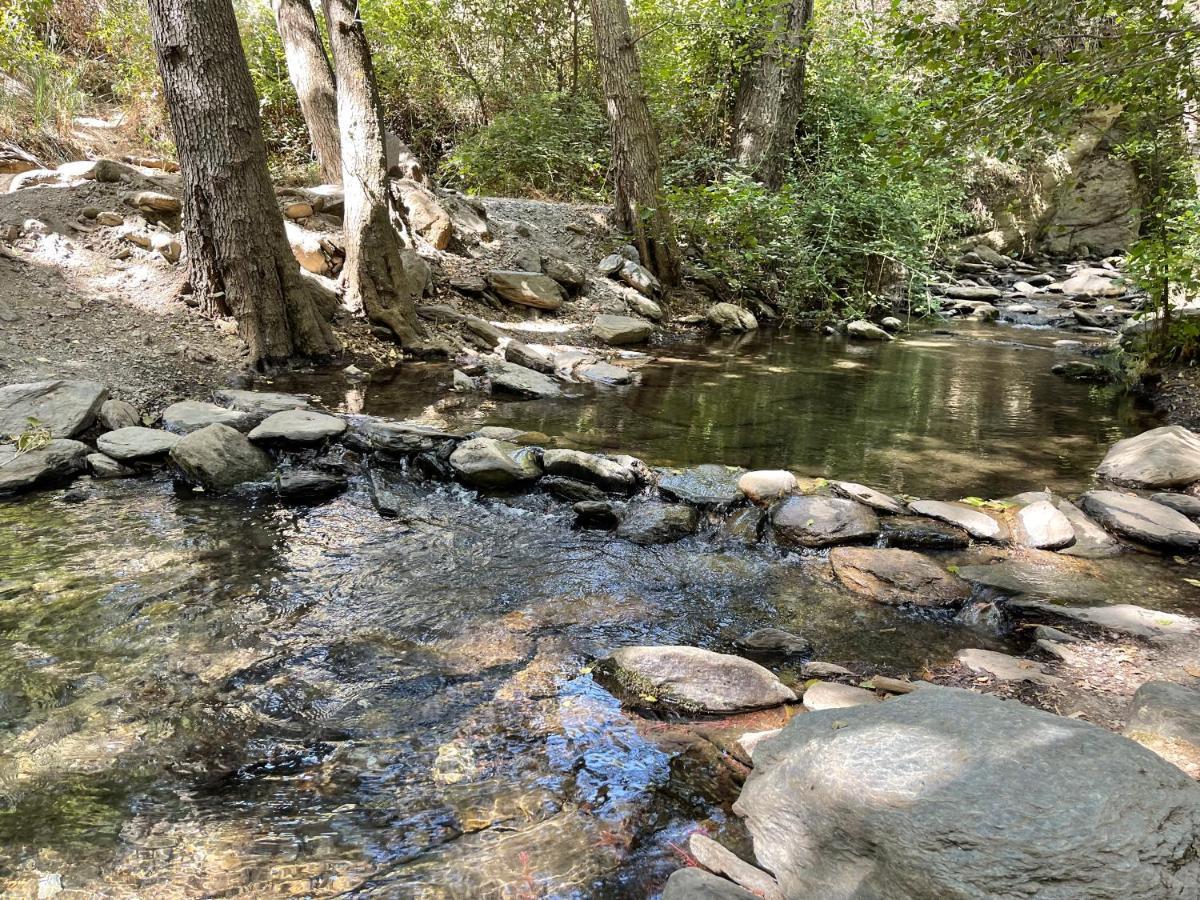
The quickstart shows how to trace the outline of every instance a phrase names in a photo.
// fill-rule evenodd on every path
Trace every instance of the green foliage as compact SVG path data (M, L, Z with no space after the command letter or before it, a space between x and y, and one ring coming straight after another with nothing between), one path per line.
M79 70L62 52L62 38L53 25L53 4L47 0L10 0L0 10L0 139L24 139L25 145L37 147L43 143L40 135L48 136L66 130L73 115L81 108L83 99L79 86Z

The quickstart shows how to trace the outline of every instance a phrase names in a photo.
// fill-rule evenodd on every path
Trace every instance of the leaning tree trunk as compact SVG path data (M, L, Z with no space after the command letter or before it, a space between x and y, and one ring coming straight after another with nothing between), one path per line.
M621 227L631 233L644 262L664 283L673 284L679 282L680 262L673 224L662 191L657 138L642 83L638 59L625 0L589 0L601 81L606 98L613 153L612 167L617 218Z
M813 0L782 0L772 31L758 55L742 72L734 105L732 150L735 161L768 187L776 188L782 182L802 111L808 24L812 15Z
M357 0L322 0L329 32L336 77L343 177L346 257L343 271L348 305L360 306L370 320L390 328L404 346L413 343L418 336L414 291L404 271L399 235L394 223L401 221L387 182L384 130L369 46L357 14Z
M333 72L321 41L315 16L309 0L272 0L272 6L284 48L289 76L297 94L302 114L307 126L323 180L329 183L341 183L340 138L338 124L336 94Z
M304 280L289 246L269 176L256 96L241 44L231 0L149 0L154 45L163 82L183 180L183 224L191 285L204 311L211 315L232 314L256 364L302 356L323 357L337 349L335 337L319 313L315 295Z

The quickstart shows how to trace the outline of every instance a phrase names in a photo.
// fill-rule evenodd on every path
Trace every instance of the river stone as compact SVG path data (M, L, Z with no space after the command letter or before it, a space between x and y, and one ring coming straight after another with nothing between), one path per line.
M1056 616L1093 625L1121 633L1145 638L1157 642L1170 642L1200 634L1200 621L1189 617L1129 604L1117 604L1091 607L1067 606L1029 598L1013 598L1008 601L1009 608L1015 611L1029 611Z
M616 650L599 664L602 670L613 678L634 705L675 706L692 713L731 713L771 707L796 700L796 694L768 670L753 662L740 657L687 646L630 646Z
M778 736L756 748L754 767L733 810L745 817L759 864L774 873L788 898L922 900L933 898L1037 897L1049 900L1124 900L1190 896L1200 882L1200 788L1177 769L1132 742L1093 725L963 690L928 688L879 704L794 717Z
M1097 470L1097 475L1118 483L1153 489L1163 489L1186 486L1200 480L1200 436L1182 426L1172 425L1153 429L1136 436L1117 442L1108 452Z
M756 318L753 313L735 304L726 302L719 302L709 307L706 312L706 319L711 326L724 333L738 333L756 330L759 326Z
M656 322L661 322L665 316L665 312L659 303L635 291L629 291L624 297L627 305L633 313Z
M509 394L523 399L554 399L562 396L562 391L554 379L540 372L513 363L505 362L492 368L489 374L493 393Z
M647 269L634 260L626 260L616 275L619 279L629 286L647 297L651 297L661 289L661 285L658 279Z
M998 300L1003 297L1003 291L997 288L973 285L942 285L941 292L944 296L951 299L969 301L989 301Z
M614 277L620 272L625 263L625 257L618 253L613 253L603 258L597 265L597 271L601 274L608 277Z
M705 464L680 471L662 470L658 483L660 490L671 499L705 507L726 508L741 500L743 495L738 488L738 481L743 471L714 464Z
M544 451L543 464L547 474L564 476L593 484L608 492L626 494L630 494L637 488L637 480L632 469L613 460L580 451L568 449L552 449Z
M920 515L940 520L963 529L975 539L999 542L1008 540L1008 530L995 518L980 510L962 503L927 500L918 500L909 504L910 510Z
M572 478L562 476L548 475L540 480L539 487L545 491L573 503L582 501L603 502L606 498L605 493L597 486Z
M487 438L474 438L459 445L450 456L450 465L458 477L469 485L486 488L505 488L536 480L542 473L534 451L509 443Z
M614 365L601 361L578 367L575 371L576 375L596 383L614 385L623 385L630 384L634 377L632 371L625 367Z
M288 471L277 478L276 489L281 501L287 504L313 504L323 502L339 495L347 489L348 481L344 476L313 471Z
M561 256L557 255L546 255L541 258L542 270L570 293L575 293L585 286L587 277L585 272L578 266Z
M1060 284L1061 291L1066 294L1082 296L1099 297L1117 297L1125 293L1125 287L1118 277L1118 273L1105 269L1085 268Z
M215 392L215 396L218 401L233 409L249 413L259 421L276 412L299 408L306 408L311 405L306 398L296 395L274 392L252 391L236 389L223 389Z
M753 654L785 656L806 656L812 654L813 645L803 637L775 627L766 627L747 633L734 641L735 646L741 650Z
M1017 542L1023 546L1037 549L1054 550L1066 548L1075 542L1074 529L1067 517L1049 500L1040 500L1022 507L1016 514L1015 535Z
M990 674L1000 681L1007 682L1027 682L1049 686L1060 683L1060 679L1047 674L1039 663L998 652L974 648L960 650L956 655L956 659L973 672Z
M830 561L837 577L848 589L881 603L892 604L909 603L920 606L952 606L960 604L971 597L971 586L964 580L948 572L930 558L908 550L840 547L830 551Z
M166 455L181 438L177 435L163 430L147 428L139 426L131 426L102 434L97 440L97 448L110 457L122 462L149 459Z
M186 434L211 424L224 424L241 431L248 431L255 423L255 417L250 413L199 401L182 401L169 405L162 413L163 427L169 431L180 434Z
M1106 528L1132 540L1151 546L1171 550L1193 552L1200 549L1200 527L1177 511L1137 496L1110 491L1091 491L1081 496L1081 504L1084 510Z
M855 320L848 323L846 327L847 335L853 339L884 342L893 341L894 337L883 329L865 320Z
M32 419L48 430L52 438L70 438L87 429L93 422L108 394L107 389L101 384L89 381L50 380L39 382L9 385L0 388L0 440L5 437L16 438L28 428Z
M732 882L697 867L684 867L673 872L667 881L661 896L661 900L753 900L758 895L750 893Z
M617 528L617 535L633 543L644 546L674 542L693 533L699 524L699 516L695 508L686 504L670 504L651 501L630 506Z
M794 474L785 470L757 470L744 473L738 480L737 485L739 491L755 504L767 504L795 491L799 486Z
M89 453L86 459L88 470L93 477L99 479L112 479L129 477L135 474L134 471L102 453Z
M550 276L535 272L495 270L489 273L487 277L492 290L503 299L516 304L533 308L553 311L560 308L565 299L562 287Z
M1126 736L1150 749L1195 777L1200 776L1200 688L1160 681L1152 681L1144 684L1135 692L1123 732Z
M340 418L311 410L300 409L283 411L269 416L249 433L249 438L253 441L267 443L284 443L307 444L317 443L340 436L347 428L346 422Z
M757 507L749 507L736 511L722 523L722 532L725 537L747 547L756 545L761 539L765 513Z
M802 698L804 706L811 711L848 708L880 702L873 692L860 688L834 682L817 681L806 688Z
M771 510L771 522L780 540L784 543L812 548L818 548L839 544L873 539L879 534L879 521L874 512L858 503L841 498L818 496L790 496Z
M857 483L842 481L832 481L831 486L835 493L848 499L856 501L880 512L890 515L899 515L904 513L904 509L900 503L890 496L874 489Z
M120 428L136 426L141 424L141 416L137 408L127 401L116 399L110 399L104 401L99 410L98 417L101 426L108 430L116 430Z
M1105 383L1113 380L1113 375L1109 370L1097 363L1083 360L1068 360L1054 365L1050 368L1052 373L1069 380L1094 383Z
M585 500L574 503L572 508L576 518L576 523L579 527L606 530L611 530L617 527L620 521L620 517L613 503L606 500L593 501Z
M66 480L84 471L86 467L89 448L80 442L68 439L51 439L43 448L17 453L15 445L0 445L0 493L24 491L37 486Z
M245 435L230 426L216 423L197 430L177 440L170 453L172 460L190 482L213 492L224 492L241 483L260 480L273 471L272 459L261 449L253 445Z
M902 320L893 316L890 316L880 319L880 326L890 333L898 333L904 329L904 324Z
M1151 501L1175 510L1191 519L1200 519L1200 497L1176 493L1156 493L1148 497Z
M1080 509L1065 499L1055 498L1052 502L1071 524L1075 537L1075 543L1061 551L1065 555L1095 559L1115 556L1121 552L1121 545L1102 528L1085 515Z
M359 427L360 433L372 449L396 455L406 455L439 450L447 441L458 441L458 437L450 432L417 422L400 421L400 422L373 419L365 422Z
M720 844L703 834L698 832L692 834L688 841L688 850L693 858L704 868L717 875L724 875L762 900L785 900L777 882L767 873L745 861ZM690 897L695 895L684 895Z
M636 317L613 315L601 315L594 320L591 331L594 337L610 345L621 345L645 342L649 338L654 328L652 322Z
M509 341L504 350L504 357L507 362L548 375L553 375L555 370L554 361L551 357L541 351L519 341Z
M881 520L881 543L886 547L894 547L923 550L948 550L965 548L969 545L970 537L965 531L953 525L923 516L904 516L900 517L887 517Z

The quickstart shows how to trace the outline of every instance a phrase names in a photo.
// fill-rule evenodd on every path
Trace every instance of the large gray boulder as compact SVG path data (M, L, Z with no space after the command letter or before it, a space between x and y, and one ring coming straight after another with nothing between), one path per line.
M552 449L544 451L543 464L547 474L567 477L591 484L611 493L630 494L637 488L637 477L633 468L607 458L572 449Z
M68 439L52 439L43 447L18 453L15 445L0 445L0 493L17 492L70 479L86 469L89 448L80 442Z
M753 770L733 810L745 817L759 864L776 875L786 898L925 900L932 898L1036 897L1048 900L1152 900L1195 896L1200 877L1200 788L1177 769L1131 741L1092 725L961 690L929 687L883 703L797 716L777 735L756 747Z
M97 449L112 458L124 462L140 460L149 460L165 456L180 439L179 435L159 429L132 426L108 432L97 438Z
M501 362L493 366L490 372L491 388L494 393L501 393L524 399L554 399L562 396L562 392L557 382L552 378L542 373L511 362Z
M460 480L472 486L484 488L506 488L534 481L541 476L542 470L532 449L488 438L474 438L459 445L450 456L450 465Z
M910 510L919 515L943 521L962 529L976 539L1000 542L1008 539L1009 531L998 519L980 510L962 503L928 500L917 500L909 504Z
M642 546L669 543L679 540L695 531L699 522L699 516L695 508L686 504L674 504L655 502L646 502L631 506L622 518L617 529L618 536Z
M229 426L217 423L194 431L183 437L171 448L170 457L189 482L216 493L227 491L241 483L260 480L273 470L273 464L269 455L251 443L245 435Z
M738 333L756 330L759 326L758 322L753 313L744 308L728 302L719 302L709 307L706 312L706 318L710 326L724 333Z
M593 321L592 336L610 345L622 345L646 342L655 328L651 322L636 317L613 315L600 315Z
M187 434L211 424L224 424L241 431L248 431L255 423L255 416L250 413L205 402L188 400L172 404L162 411L162 421L164 429L179 434Z
M894 341L894 337L882 328L864 320L853 320L846 325L847 335L853 339L884 342Z
M565 298L562 287L550 276L534 272L498 270L489 273L487 277L492 290L503 299L519 305L539 309L553 311L560 308Z
M861 504L842 498L819 496L790 496L774 507L771 512L771 522L777 536L785 544L814 548L874 539L879 533L879 520L875 513Z
M250 440L260 443L278 444L315 444L338 437L347 430L347 423L341 418L312 410L300 409L285 411L273 414L265 419L249 433Z
M103 402L98 413L98 419L101 426L108 430L115 430L119 428L134 426L141 424L141 416L137 408L127 401L116 399L108 399Z
M1125 293L1126 287L1119 277L1119 273L1108 269L1084 268L1060 284L1061 291L1066 294L1093 297L1118 297Z
M1200 480L1200 436L1180 425L1160 427L1118 442L1112 446L1096 471L1099 476L1118 483L1153 489L1166 489L1186 486Z
M600 662L598 669L602 677L613 683L624 699L636 706L677 708L689 713L730 713L770 707L797 700L795 693L768 670L748 659L688 646L631 646L618 649Z
M881 603L939 607L959 605L970 598L972 590L969 583L944 569L930 558L909 550L839 547L830 551L830 562L839 580L851 590Z
M30 420L47 429L53 438L70 438L85 430L93 423L108 393L104 385L88 381L50 380L41 382L17 384L0 387L0 439L17 437L30 426Z
M1168 550L1193 552L1200 549L1200 528L1184 515L1170 508L1135 495L1109 491L1092 491L1083 495L1080 502L1084 510L1106 528L1120 535L1143 544Z

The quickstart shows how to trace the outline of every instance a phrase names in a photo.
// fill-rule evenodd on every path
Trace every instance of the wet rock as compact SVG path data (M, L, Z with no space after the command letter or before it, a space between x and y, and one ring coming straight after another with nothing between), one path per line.
M477 390L476 382L469 376L460 370L454 369L452 377L452 390L459 393L469 393Z
M904 328L904 324L899 318L890 316L882 318L879 325L890 333L900 333Z
M347 428L346 422L340 418L311 410L288 410L273 414L265 419L248 434L252 441L269 444L314 444L339 437Z
M1085 268L1060 284L1060 288L1063 293L1071 295L1095 297L1118 297L1125 293L1126 288L1116 272L1105 269Z
M1070 360L1051 366L1051 372L1069 380L1093 383L1106 383L1113 380L1113 375L1109 370L1096 363L1084 360Z
M152 459L165 456L180 439L179 435L162 430L135 426L131 426L102 434L97 440L97 447L99 451L121 462Z
M964 548L969 545L970 537L965 531L953 525L923 516L904 516L902 517L888 517L881 520L881 541L884 546L918 550L948 550Z
M616 528L620 521L620 517L613 503L605 500L584 500L575 503L572 508L576 518L576 523L579 527L603 530L611 530Z
M260 480L272 471L273 463L266 453L253 445L245 435L233 428L222 424L211 424L178 439L170 451L171 459L189 482L214 492L224 492L242 483Z
M10 444L0 444L0 493L17 492L68 480L86 469L89 448L80 442L68 439L52 439L43 447L18 453L15 446Z
M476 438L464 442L458 446L450 456L450 464L456 475L468 485L486 488L506 488L534 481L541 476L542 470L532 449L519 447L514 444L486 438Z
M306 398L296 395L274 392L253 391L236 389L217 390L214 395L217 401L233 409L249 413L258 421L274 413L291 409L306 408L311 405Z
M1081 505L1086 512L1107 529L1127 538L1153 547L1176 551L1194 552L1200 549L1200 528L1185 516L1170 508L1131 494L1124 494L1113 491L1091 491L1081 496Z
M1200 436L1182 426L1164 426L1118 442L1108 452L1096 471L1098 476L1118 483L1153 489L1162 489L1185 486L1200 480Z
M1070 521L1053 503L1047 500L1040 500L1024 506L1016 512L1014 534L1017 544L1036 549L1055 550L1067 547L1075 542L1075 533Z
M662 900L752 900L756 896L733 883L699 868L689 867L676 870L668 879L662 894Z
M617 274L618 278L630 287L646 296L651 297L662 289L658 279L647 269L634 260L626 260Z
M337 496L347 489L348 483L344 476L318 472L301 470L286 472L279 477L276 483L277 494L285 504L314 504L324 502Z
M1200 689L1163 681L1150 681L1138 688L1133 697L1123 732L1126 736L1151 750L1195 777L1200 775Z
M752 312L734 304L726 302L720 302L709 307L706 312L706 318L712 327L724 333L738 333L756 330L759 326L756 318Z
M169 406L162 412L162 424L166 430L180 434L187 434L211 424L224 424L243 432L250 430L256 420L254 415L241 411L199 401L182 401Z
M724 522L722 530L726 537L744 546L753 546L761 540L763 528L765 521L765 513L757 507L752 507L737 511Z
M910 510L917 514L949 523L964 530L975 539L999 542L1009 539L1008 529L994 517L980 510L962 503L925 500L918 500L909 504Z
M87 455L86 460L88 470L93 477L99 479L112 479L130 477L135 474L134 471L102 453L92 453Z
M804 706L811 711L848 708L880 702L873 692L860 688L834 682L823 682L819 681L808 686L804 692L802 699Z
M1073 544L1061 551L1065 555L1096 559L1113 556L1121 553L1121 545L1102 528L1086 516L1082 511L1065 499L1055 498L1051 501L1071 524L1075 539Z
M546 375L523 366L505 362L493 367L489 373L492 392L506 394L525 399L554 399L562 396L562 391L555 380Z
M812 644L803 637L779 628L765 627L748 633L736 639L734 643L738 649L753 654L776 656L806 656L811 654L813 650Z
M1185 494L1160 492L1150 495L1149 500L1172 509L1192 519L1200 519L1200 497Z
M674 542L693 533L699 524L699 515L693 507L685 504L672 504L653 502L644 502L629 507L617 528L618 536L633 543L645 546Z
M126 401L117 399L104 400L98 412L98 419L101 426L107 430L115 430L122 428L136 426L141 424L141 416L137 408L132 404Z
M715 874L725 876L761 900L785 900L777 882L767 873L743 860L715 841L701 833L693 833L688 842L688 849L694 859L704 868ZM687 894L681 896L692 898L697 894Z
M1192 850L1200 839L1200 789L1178 770L1129 741L1093 725L965 691L930 688L883 703L794 717L778 736L756 748L752 772L733 810L746 818L758 863L775 874L786 896L796 898L886 897L890 900L926 900L933 897L1085 897L1109 900L1186 895L1200 879L1200 859Z
M554 360L547 354L519 341L510 341L504 349L505 360L516 365L548 375L553 375L555 371Z
M893 336L881 328L865 320L855 320L848 323L846 327L847 334L850 338L867 341L878 341L885 342L894 340Z
M598 668L634 706L675 707L690 713L731 713L771 707L796 700L796 694L768 670L744 658L686 646L633 646L620 648L603 660Z
M670 499L693 504L699 506L719 509L726 508L740 501L743 495L738 486L739 479L743 472L720 465L706 464L678 471L663 470L658 482L659 488Z
M632 383L634 376L633 372L627 368L603 362L597 362L580 366L575 371L576 375L592 382L611 385L624 385Z
M817 496L791 496L775 506L771 512L771 521L777 537L785 544L814 548L874 539L879 534L879 521L874 512L858 503L841 498Z
M751 501L758 504L768 504L798 489L798 481L793 473L783 470L757 470L744 473L738 480L737 487L740 492Z
M591 331L594 337L610 345L622 345L640 343L648 340L654 328L652 323L643 319L628 316L610 315L601 315L594 320Z
M903 514L904 510L901 504L890 496L874 489L857 483L842 481L835 481L830 483L834 492L838 495L857 502L883 513L890 515L898 515Z
M363 423L359 428L359 433L371 449L399 456L436 451L449 441L459 441L458 436L438 428L421 423L404 421L396 422L385 420L372 419Z
M954 300L987 302L1002 299L1003 291L997 288L973 285L944 285L938 286L943 296Z
M1048 686L1060 683L1060 679L1046 674L1042 666L1034 661L1011 656L1007 654L980 649L962 649L956 655L956 659L973 672L989 674L1002 682L1029 682Z
M574 503L582 501L603 502L606 498L605 493L597 486L572 478L561 476L547 475L540 480L539 486L542 490Z
M1024 598L1013 598L1008 601L1008 606L1016 612L1033 612L1082 622L1124 634L1128 634L1159 642L1169 642L1200 634L1200 621L1185 616L1147 608L1131 604L1118 604L1091 607L1071 606Z
M563 290L555 280L546 275L534 272L504 271L497 270L489 273L487 277L492 290L504 300L523 306L552 311L559 309L564 301Z
M51 380L39 382L9 385L0 388L0 438L20 436L30 425L30 420L47 429L53 438L68 438L77 435L91 425L108 395L107 389L99 383L87 381Z
M563 476L595 485L610 493L630 494L637 488L637 479L631 468L609 459L580 451L567 449L553 449L544 451L543 465L547 474Z
M1009 305L1004 308L1005 313L1020 315L1031 315L1039 313L1038 307L1029 303L1018 303ZM1031 291L1036 293L1036 290L1027 285ZM1014 287L1020 291L1020 283Z
M971 596L971 587L967 582L948 572L930 558L909 550L839 547L830 551L830 562L839 580L851 590L881 603L926 606L958 606Z

